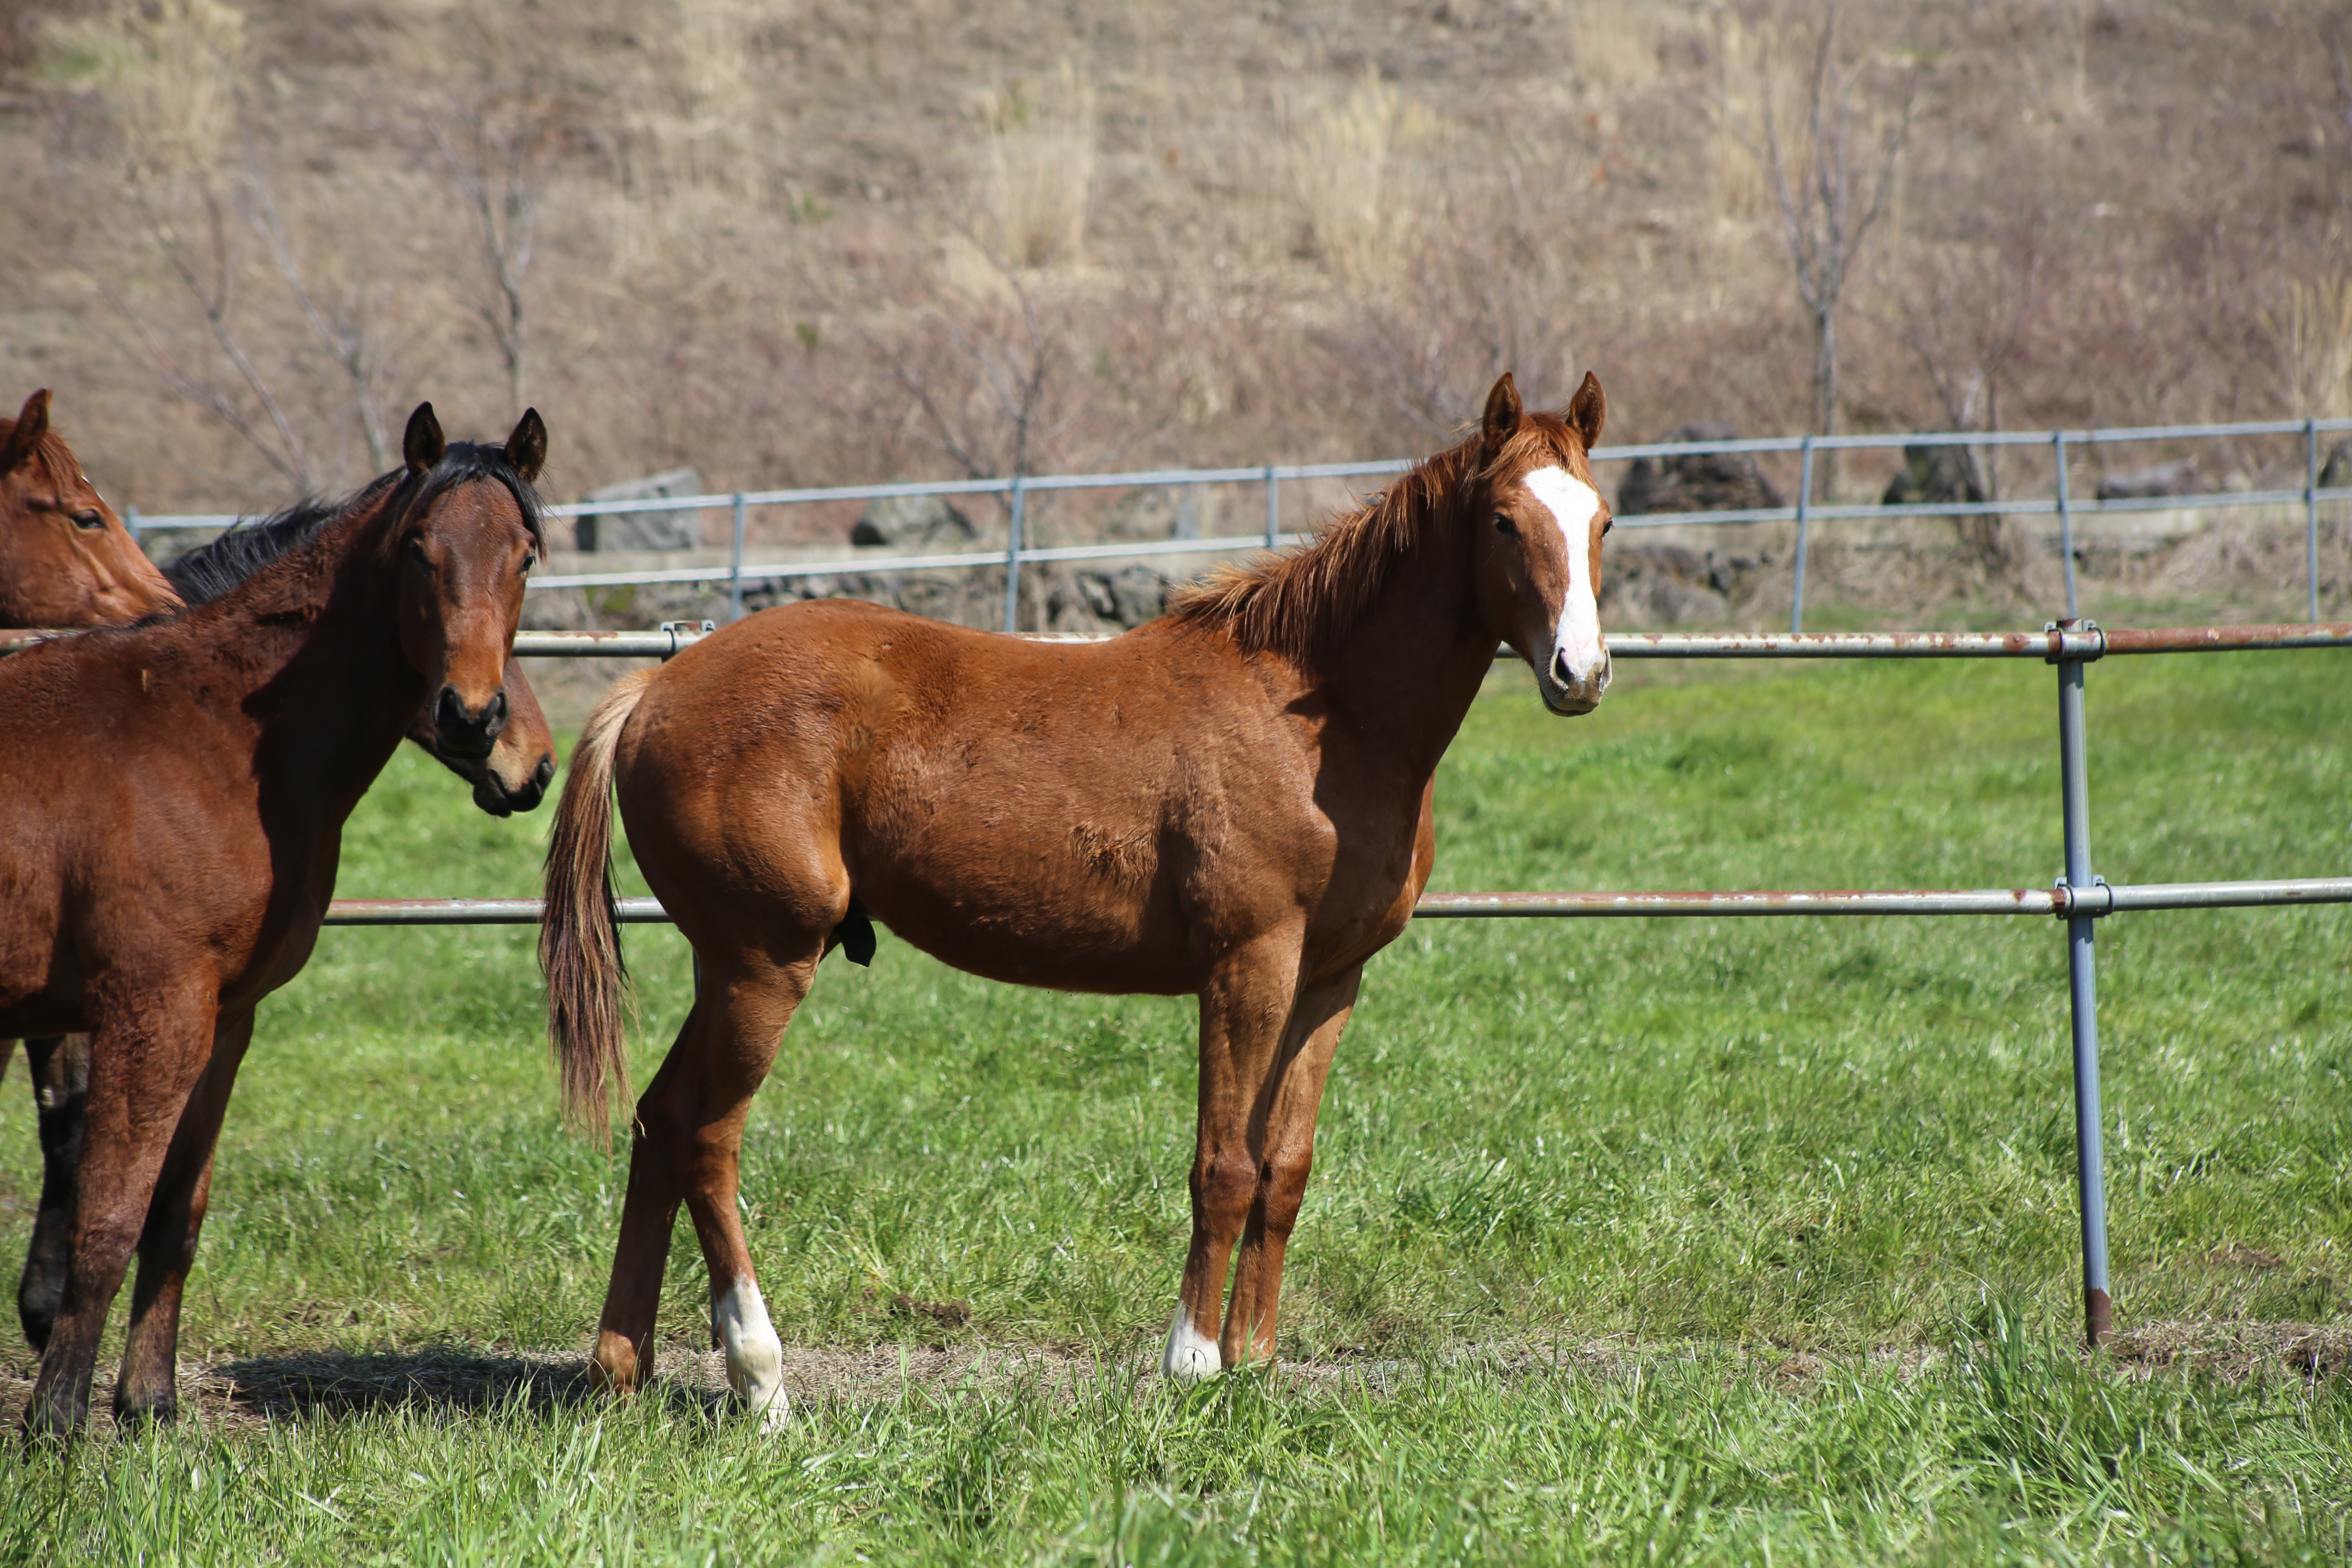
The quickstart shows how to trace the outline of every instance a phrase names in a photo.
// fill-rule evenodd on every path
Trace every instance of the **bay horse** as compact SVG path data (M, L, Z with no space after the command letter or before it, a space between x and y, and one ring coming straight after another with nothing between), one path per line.
M576 743L549 852L541 955L550 988L550 1031L570 1110L601 1130L614 1085L625 1097L620 963L609 873L614 795L638 867L692 947L699 972L692 1010L633 1117L629 1180L591 1375L623 1392L650 1374L656 1304L677 1206L687 1205L709 1269L712 1323L737 1397L772 1422L785 1411L780 1342L761 1297L737 1207L738 1156L748 1109L824 952L870 942L869 915L937 959L992 979L1075 991L1197 995L1200 1065L1191 1243L1160 1364L1181 1380L1274 1354L1281 1265L1304 1193L1321 1090L1368 959L1403 930L1431 870L1433 773L1504 642L1528 661L1550 712L1591 712L1611 679L1595 604L1607 514L1587 462L1606 412L1600 383L1588 374L1563 416L1525 412L1508 374L1493 386L1475 435L1423 462L1305 549L1210 579L1158 620L1097 646L1050 646L978 632L852 601L817 601L762 611L615 685ZM1237 1243L1241 1255L1220 1328L1220 1299Z
M17 1296L19 1320L27 1342L37 1352L45 1349L65 1290L75 1165L78 1160L89 1068L87 1035L33 1037L24 1042L43 1161L42 1189ZM509 719L488 756L473 757L442 749L433 713L421 708L407 730L407 738L471 784L474 805L498 818L531 811L541 803L556 767L552 730L518 661L509 657L502 676L509 705ZM310 500L269 518L238 527L170 563L163 574L189 606L211 602L333 519L335 505ZM4 1069L11 1043L0 1041L0 1069Z
M214 1144L259 1001L300 971L331 898L342 824L419 712L428 712L443 755L488 757L514 707L503 685L527 573L544 547L533 480L546 455L544 424L528 410L501 447L446 442L428 404L408 420L402 468L360 491L282 554L210 603L159 621L55 640L0 661L0 1037L82 1030L91 1035L89 1081L74 1189L65 1289L24 1420L28 1434L68 1434L85 1422L98 1342L135 1249L140 1264L115 1405L119 1420L165 1419L176 1412L175 1356L181 1294L205 1210Z

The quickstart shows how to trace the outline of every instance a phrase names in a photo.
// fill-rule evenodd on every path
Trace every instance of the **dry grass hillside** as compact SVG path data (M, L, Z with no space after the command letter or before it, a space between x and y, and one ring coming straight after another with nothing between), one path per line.
M148 510L272 504L383 468L407 407L430 396L454 430L497 432L529 401L555 432L552 494L689 463L714 487L1416 453L1445 438L1500 369L1554 399L1593 366L1608 385L1618 439L1712 418L1753 434L1797 431L1823 417L1815 326L1793 271L1774 157L1802 218L1807 168L1844 133L1849 228L1880 197L1837 296L1833 417L1842 429L2231 418L2351 409L2352 5L1895 0L1841 16L1816 89L1823 13L1805 6L1541 0L1213 6L655 0L473 5L437 0L20 0L0 6L0 399L55 385L59 420L110 493ZM1857 462L1848 489L1885 482Z

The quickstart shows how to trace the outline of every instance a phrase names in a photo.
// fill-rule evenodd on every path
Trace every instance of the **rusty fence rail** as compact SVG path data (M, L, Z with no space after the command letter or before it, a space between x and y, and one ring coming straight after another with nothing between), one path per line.
M2057 668L2063 872L2050 888L1960 889L1605 891L1478 891L1424 894L1414 912L1422 919L2035 915L2064 921L2067 931L2085 1339L2095 1346L2112 1332L2101 1135L2095 945L2096 921L2119 912L2352 903L2352 877L2110 885L2091 869L2084 681L2087 664L2112 655L2352 647L2352 623L2305 623L2111 630L2072 618L2031 633L1631 634L1608 638L1610 655L1619 658L2029 658L2044 660ZM334 900L325 923L342 926L536 924L543 908L538 899ZM667 623L656 631L518 633L514 651L526 657L670 657L716 629L704 623ZM616 900L617 917L629 923L665 923L668 917L654 898ZM69 633L0 630L2 654ZM1105 639L1041 634L1032 640L1085 643Z

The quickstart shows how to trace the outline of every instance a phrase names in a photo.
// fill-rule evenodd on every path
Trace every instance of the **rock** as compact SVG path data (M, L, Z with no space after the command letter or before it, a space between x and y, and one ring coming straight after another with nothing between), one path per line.
M1614 510L1616 515L1628 517L1657 513L1778 508L1785 502L1763 474L1753 454L1689 454L1634 460L1620 488ZM1659 444L1737 440L1734 427L1717 421L1694 421L1667 431Z
M2132 499L2208 493L2210 488L2204 480L2193 457L2101 478L2095 492L2098 500Z
M2316 482L2318 487L2324 489L2352 488L2352 437L2347 437L2328 450L2318 471Z
M1107 510L1102 531L1105 542L1199 538L1216 531L1216 493L1208 486L1146 486L1124 491Z
M979 531L971 519L950 497L887 497L871 501L851 529L848 542L856 547L912 542L926 546L940 544L952 545L977 541Z
M1963 446L1906 445L1904 449L1905 466L1889 483L1881 499L1881 505L1968 503L1983 502L1986 495L1969 448Z
M1164 613L1169 584L1160 574L1146 567L1133 566L1113 573L1079 572L1075 583L1087 610L1097 616L1129 629L1159 617Z
M1762 556L1742 552L1699 552L1670 544L1612 546L1605 560L1601 609L1604 621L1654 626L1720 620L1727 615L1731 604L1766 563Z
M701 510L687 510L586 514L574 518L575 548L584 552L656 552L697 549L700 544ZM636 479L618 482L589 491L583 499L585 502L641 500L690 496L702 493L699 473L692 468L683 468Z

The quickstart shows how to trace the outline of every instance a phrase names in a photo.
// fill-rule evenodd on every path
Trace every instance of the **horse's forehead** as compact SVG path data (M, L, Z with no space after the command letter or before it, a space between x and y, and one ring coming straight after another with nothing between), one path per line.
M1603 503L1596 487L1591 483L1589 469L1580 473L1564 464L1556 462L1532 464L1517 477L1516 483L1546 507L1565 528L1585 525L1601 510Z

